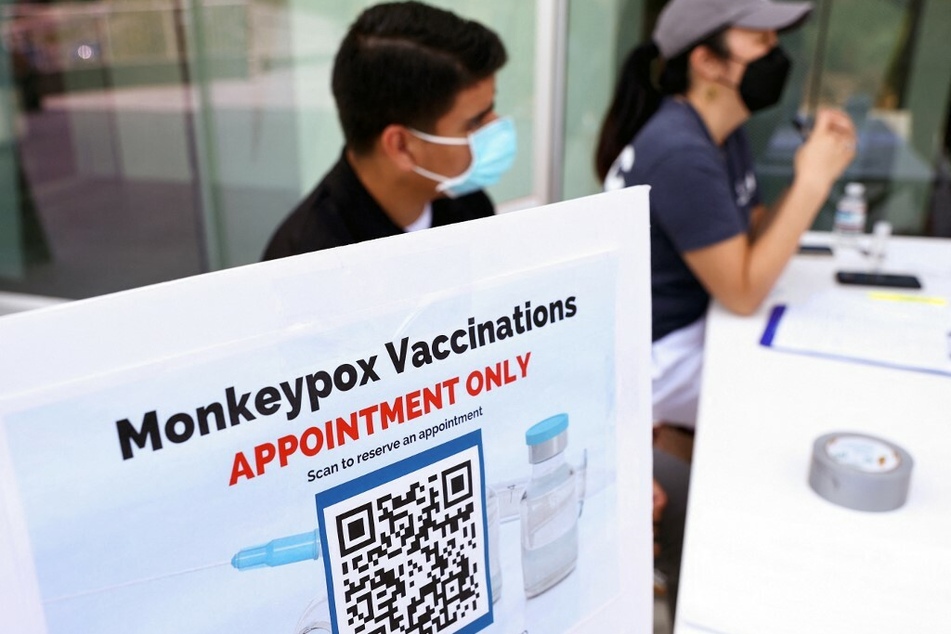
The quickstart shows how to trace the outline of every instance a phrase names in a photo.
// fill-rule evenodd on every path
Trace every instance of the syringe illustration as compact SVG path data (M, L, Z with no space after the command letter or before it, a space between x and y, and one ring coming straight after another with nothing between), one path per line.
M317 530L271 540L265 544L240 549L231 559L232 566L239 571L251 570L266 567L275 567L302 561L317 560L320 556L320 551ZM332 627L328 619L326 592L321 592L308 606L300 618L294 631L300 634L316 632L332 632Z
M300 561L312 561L320 558L320 541L315 530L284 537L279 537L266 543L241 549L231 559L231 565L238 570L252 570L259 568L282 566ZM518 504L528 482L528 478L509 482L499 483L491 487L499 498L499 519L502 523L518 519ZM576 467L580 473L580 482L578 516L581 516L581 507L584 503L584 477L588 464L588 454L586 449L581 467Z
M320 555L319 541L316 530L304 533L278 538L270 541L265 544L243 548L232 557L231 563L234 568L242 571L265 567L274 567L302 561L319 559Z
M316 560L320 558L320 544L317 530L274 539L265 544L247 547L240 550L232 557L231 564L235 569L243 571L266 567L275 567L303 561ZM496 484L491 487L499 497L499 519L502 523L519 519L518 505L529 479L524 479ZM576 468L579 473L579 517L584 499L584 486L587 467L587 450L584 449L582 464Z

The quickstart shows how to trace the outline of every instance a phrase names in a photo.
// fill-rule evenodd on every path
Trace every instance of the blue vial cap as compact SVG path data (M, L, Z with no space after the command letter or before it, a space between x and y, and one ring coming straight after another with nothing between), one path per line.
M554 438L563 432L568 429L568 416L565 412L546 419L530 427L526 432L526 443L530 446L541 444Z

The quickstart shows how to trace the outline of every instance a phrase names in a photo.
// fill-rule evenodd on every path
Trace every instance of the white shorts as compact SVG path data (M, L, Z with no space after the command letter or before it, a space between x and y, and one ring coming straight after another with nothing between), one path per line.
M695 428L696 424L700 384L703 362L703 352L705 332L705 317L702 317L689 325L668 334L652 344L652 365L653 419L655 424L666 423Z

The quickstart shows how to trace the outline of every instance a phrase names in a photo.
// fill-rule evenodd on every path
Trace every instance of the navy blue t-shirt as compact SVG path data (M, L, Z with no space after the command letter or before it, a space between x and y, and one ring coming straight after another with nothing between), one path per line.
M650 185L650 222L652 285L652 337L654 341L693 322L704 314L709 304L709 294L683 260L682 253L709 246L747 232L751 209L759 204L759 199L751 152L744 132L740 128L729 136L721 147L716 145L700 117L688 102L672 98L667 98L616 160L605 180L605 188L609 190L634 185Z

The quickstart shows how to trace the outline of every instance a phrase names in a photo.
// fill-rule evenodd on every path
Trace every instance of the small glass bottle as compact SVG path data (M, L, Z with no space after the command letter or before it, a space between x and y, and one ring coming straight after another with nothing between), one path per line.
M873 224L872 238L868 250L868 256L870 260L870 267L873 272L877 272L881 269L887 254L887 250L888 242L892 232L892 227L890 222L883 220L879 220Z
M835 234L836 246L858 248L858 239L865 231L867 208L864 185L857 182L850 182L845 187L845 193L838 201L835 213L833 230Z
M578 495L574 470L565 460L564 451L567 445L568 414L559 414L535 424L526 433L526 440L529 450L529 461L532 465L532 475L520 502L523 582L526 595L532 597L540 594L558 583L574 569L578 554Z

